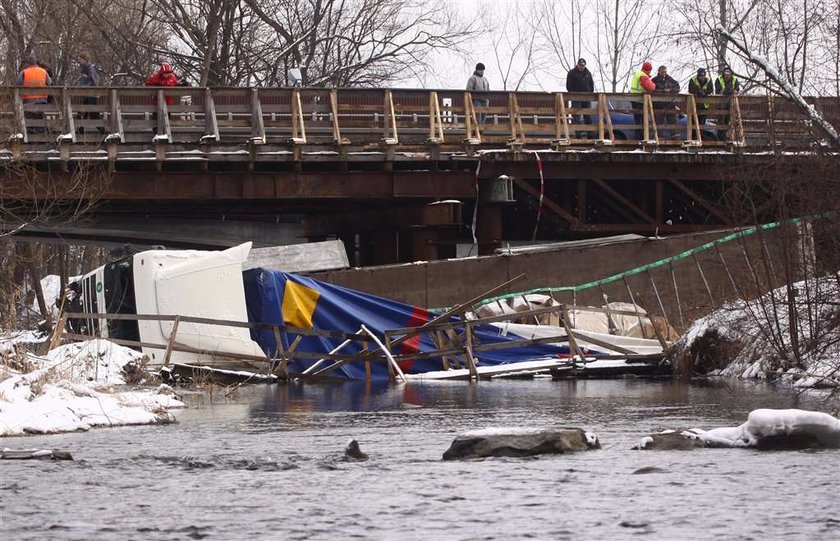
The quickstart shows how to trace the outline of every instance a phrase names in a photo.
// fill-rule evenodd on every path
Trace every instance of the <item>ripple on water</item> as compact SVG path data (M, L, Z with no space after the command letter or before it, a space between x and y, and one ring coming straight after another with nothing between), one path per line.
M122 539L328 539L362 537L392 539L624 538L649 535L673 540L699 531L708 537L779 536L791 532L798 538L835 538L840 530L836 480L827 478L827 465L840 461L840 451L759 453L734 449L639 453L628 450L640 437L664 428L736 426L756 407L807 407L807 398L775 392L765 387L739 389L740 396L713 386L683 387L667 382L590 381L575 383L542 381L385 387L365 394L364 387L298 385L242 389L233 404L199 404L184 413L178 426L128 428L3 441L9 447L69 448L77 459L72 465L2 464L1 538ZM440 457L458 432L493 426L543 426L574 425L596 430L604 447L598 451L549 457L443 462ZM371 460L360 463L343 461L344 448L350 438L357 439ZM808 508L790 505L808 493ZM673 502L691 502L693 513Z

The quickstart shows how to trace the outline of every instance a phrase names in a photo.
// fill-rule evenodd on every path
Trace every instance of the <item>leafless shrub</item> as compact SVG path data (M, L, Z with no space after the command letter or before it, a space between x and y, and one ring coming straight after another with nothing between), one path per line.
M160 383L160 377L149 368L150 358L145 355L136 361L130 361L123 366L122 375L126 385L147 385Z

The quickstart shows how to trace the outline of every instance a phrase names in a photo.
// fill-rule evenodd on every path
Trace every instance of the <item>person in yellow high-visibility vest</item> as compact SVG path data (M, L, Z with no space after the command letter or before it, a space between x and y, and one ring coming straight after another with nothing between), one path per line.
M652 94L656 87L652 80L650 75L652 71L652 63L646 60L641 69L635 72L631 79L630 94ZM643 138L643 130L641 126L643 121L643 115L640 113L634 113L634 124L639 126L636 130L636 138L640 140ZM631 105L633 109L641 111L643 108L643 103L634 101Z
M740 93L740 85L738 80L729 66L725 66L718 77L715 81L715 91L718 95L731 97ZM727 103L720 108L728 113L722 115L718 117L719 133L725 138L730 131L730 124L731 118L728 112L731 104Z
M701 67L697 69L697 74L689 81L688 92L698 98L714 95L714 89L711 79L707 77L706 69ZM699 125L705 125L707 117L707 112L710 108L710 103L698 100L696 103Z

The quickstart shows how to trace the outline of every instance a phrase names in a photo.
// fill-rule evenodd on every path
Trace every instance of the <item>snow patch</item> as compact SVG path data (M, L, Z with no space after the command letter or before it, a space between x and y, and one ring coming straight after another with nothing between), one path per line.
M185 407L183 403L165 389L112 393L98 391L85 384L62 380L55 383L44 384L37 395L32 389L38 382L44 371L10 377L0 383L0 436L17 436L31 434L45 434L74 431L86 431L93 427L165 423L174 422L175 417L168 409Z
M114 386L124 384L123 369L128 363L139 363L144 356L138 352L101 339L63 345L42 356L26 354L25 362L17 365L35 367L28 373L18 373L7 366L5 373L10 375L0 383L0 436L14 436L38 433L54 433L89 429L93 427L174 422L174 415L168 410L185 407L170 386L162 385L153 390L117 391ZM6 341L22 340L23 332Z
M757 409L749 414L747 422L737 427L725 427L704 431L697 429L692 430L706 445L714 447L757 447L762 439L780 436L811 436L824 446L833 448L840 447L840 420L826 413L792 409L779 410L769 409Z
M123 368L130 363L140 363L144 355L135 350L124 347L102 339L95 339L87 341L71 343L60 346L52 350L44 357L38 357L30 355L30 361L36 366L49 370L63 378L75 381L91 381L101 383L121 385L125 383L123 376Z

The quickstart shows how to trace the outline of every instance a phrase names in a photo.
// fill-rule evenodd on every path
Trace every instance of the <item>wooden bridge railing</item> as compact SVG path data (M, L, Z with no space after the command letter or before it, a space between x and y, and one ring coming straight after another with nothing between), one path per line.
M26 103L22 96L34 93L32 88L0 87L0 141L8 142L14 152L45 147L65 149L64 156L81 147L129 144L159 147L191 145L203 149L209 145L274 144L289 145L291 153L306 145L329 145L340 152L352 148L461 150L466 147L549 146L558 149L568 146L643 146L720 148L733 145L759 149L782 145L799 148L810 145L810 122L788 100L758 96L712 97L695 100L693 96L517 92L470 93L458 90L271 88L216 88L172 87L162 88L50 87L36 92L48 95L48 103ZM809 100L836 126L840 127L840 101L835 97Z

